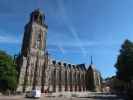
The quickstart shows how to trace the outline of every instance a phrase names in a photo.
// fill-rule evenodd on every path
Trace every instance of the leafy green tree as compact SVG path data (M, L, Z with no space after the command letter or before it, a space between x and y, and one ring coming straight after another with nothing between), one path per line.
M12 57L3 51L0 51L0 91L3 91L1 92L8 90L14 90L16 88L17 82L17 76L16 65L15 65Z
M132 42L128 40L124 40L126 41L122 44L120 51L120 53L118 57L117 62L115 66L117 70L117 77L121 80L125 81L126 82L131 82L132 79L133 81L133 42Z

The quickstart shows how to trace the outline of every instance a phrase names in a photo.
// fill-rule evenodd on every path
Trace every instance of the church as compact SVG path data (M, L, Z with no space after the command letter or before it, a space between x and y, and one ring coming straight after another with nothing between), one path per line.
M92 62L89 66L85 64L74 64L68 63L61 61L54 60L49 57L46 44L47 40L47 34L48 26L45 22L45 16L43 12L42 13L39 9L35 9L30 15L30 19L29 22L25 25L23 38L21 51L19 55L17 56L16 61L18 73L18 79L17 81L18 83L16 91L19 92L23 92L30 91L34 89L39 89L43 93L47 91L50 92L63 92L68 91L73 92L73 91L77 92L82 91L101 91L101 77L100 72L96 70L96 69Z

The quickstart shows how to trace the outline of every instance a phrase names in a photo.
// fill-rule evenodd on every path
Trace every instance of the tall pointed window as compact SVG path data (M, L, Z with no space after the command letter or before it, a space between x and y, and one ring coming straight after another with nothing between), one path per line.
M41 40L41 34L37 32L35 38L35 48L40 48Z

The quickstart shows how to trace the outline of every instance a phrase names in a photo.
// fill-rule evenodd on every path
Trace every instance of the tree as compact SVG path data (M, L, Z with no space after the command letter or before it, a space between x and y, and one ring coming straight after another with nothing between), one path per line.
M121 87L119 84L120 88L122 88L122 86L124 86L123 91L125 91L127 96L128 96L128 99L131 100L129 99L133 100L130 98L133 98L133 42L129 41L130 40L125 40L125 41L122 45L120 51L120 53L118 57L117 62L115 66L117 70L117 71L116 75L119 80L123 83Z
M133 42L129 41L130 40L125 40L125 41L122 45L120 51L120 53L118 57L117 62L115 66L117 70L117 73L116 74L118 79L122 80L126 82L131 82L132 79L133 81Z
M0 51L0 91L3 91L1 92L8 90L14 90L16 88L17 82L17 76L16 65L15 65L12 57L3 51Z

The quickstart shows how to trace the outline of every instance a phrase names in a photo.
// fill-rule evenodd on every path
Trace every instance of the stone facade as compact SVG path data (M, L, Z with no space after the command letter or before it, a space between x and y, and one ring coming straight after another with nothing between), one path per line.
M94 65L92 63L87 70L86 74L86 78L87 82L86 80L87 87L86 85L87 90L100 92L101 90L102 92L101 84L101 80L102 82L101 77L101 76L100 72L96 70Z
M88 67L84 64L76 64L76 65L58 61L50 59L48 56L48 52L46 50L46 36L48 27L45 23L45 15L38 9L37 9L31 13L30 20L26 25L24 34L22 47L20 55L17 57L18 73L19 71L18 80L18 84L17 91L19 92L23 92L30 91L33 89L39 89L43 92L47 91L52 92L72 91L86 91L93 90L97 91L100 86L100 75L98 71L94 70L92 70L92 68L85 69ZM91 88L89 87L92 86Z

